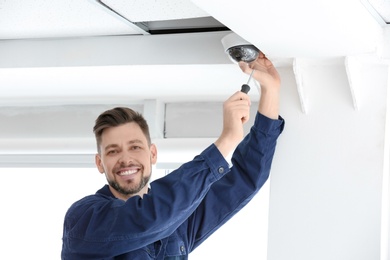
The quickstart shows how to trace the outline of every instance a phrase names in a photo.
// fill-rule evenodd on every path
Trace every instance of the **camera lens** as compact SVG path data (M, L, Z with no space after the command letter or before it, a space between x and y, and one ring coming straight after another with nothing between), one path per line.
M259 54L259 49L252 45L243 45L239 46L235 46L228 49L227 52L232 61L237 63L241 61L248 63L252 62L252 61L256 60Z

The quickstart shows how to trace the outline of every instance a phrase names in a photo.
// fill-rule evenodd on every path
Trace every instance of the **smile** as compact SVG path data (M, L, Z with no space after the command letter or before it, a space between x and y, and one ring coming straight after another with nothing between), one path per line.
M123 171L119 173L120 176L124 176L131 175L139 171L137 170L139 169L133 169L131 170Z

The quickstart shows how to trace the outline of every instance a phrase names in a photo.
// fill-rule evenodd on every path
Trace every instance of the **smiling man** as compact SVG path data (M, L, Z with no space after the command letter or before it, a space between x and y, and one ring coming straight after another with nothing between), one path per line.
M151 177L152 165L156 163L157 157L157 150L155 145L151 143L148 127L142 116L128 108L116 108L103 113L97 120L97 124L94 129L96 137L98 149L98 153L96 156L96 164L100 172L105 174L111 191L115 197L126 200L132 196L137 195L141 197L147 192L148 187L147 185ZM118 122L129 122L118 125L111 120L114 119Z
M62 259L118 259L145 260L149 259L172 260L188 260L188 255L248 203L268 179L277 140L284 128L284 121L279 115L279 103L280 81L279 75L273 65L263 54L250 65L240 63L240 68L248 74L254 71L253 76L261 85L261 95L255 120L249 134L243 139L244 132L243 125L248 121L251 102L248 95L242 92L236 92L223 103L223 130L218 139L193 159L171 173L148 184L152 173L152 166L157 160L157 148L151 141L147 123L142 115L128 108L118 107L104 112L97 119L94 129L97 145L96 165L100 173L105 174L108 184L92 195L87 196L71 205L65 216L63 234ZM233 152L231 159L232 166L225 160Z

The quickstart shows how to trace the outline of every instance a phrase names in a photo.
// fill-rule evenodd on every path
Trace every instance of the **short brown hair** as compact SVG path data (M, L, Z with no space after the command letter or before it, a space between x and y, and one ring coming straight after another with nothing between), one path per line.
M95 135L97 146L98 152L100 153L101 136L102 136L104 130L111 127L115 127L127 123L135 122L139 125L147 140L149 145L151 144L151 141L149 129L147 122L143 116L138 112L126 107L117 107L106 111L99 115L95 122L95 126L93 127L93 131Z

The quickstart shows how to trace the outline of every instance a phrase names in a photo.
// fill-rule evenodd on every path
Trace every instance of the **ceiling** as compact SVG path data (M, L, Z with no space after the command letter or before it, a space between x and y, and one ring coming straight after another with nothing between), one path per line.
M152 138L180 137L215 137L220 131L217 126L206 131L197 127L211 111L215 111L225 99L240 88L248 79L227 56L222 47L221 39L233 31L258 47L283 71L293 71L299 100L297 104L302 113L307 114L309 101L304 81L311 76L306 68L314 66L344 66L351 92L354 108L358 110L359 102L358 90L361 84L361 63L388 64L390 59L390 26L377 10L389 10L387 1L374 0L380 5L376 9L366 0L299 0L295 1L283 0L266 1L262 0L220 1L191 0L146 0L140 1L118 0L90 1L62 0L10 1L0 0L0 119L3 123L0 133L0 153L6 155L12 153L25 154L42 153L51 154L58 150L67 153L80 153L81 138L88 140L88 153L94 150L93 140L90 140L90 126L99 111L118 104L132 105L143 111L151 125ZM60 115L74 121L73 125L64 124L60 119L52 119ZM254 89L249 96L256 102L260 93ZM209 124L219 119L219 113L214 113ZM184 128L185 134L173 130ZM352 98L348 97L344 100L349 104ZM41 145L36 147L37 137ZM46 150L44 143L52 149ZM31 126L26 130L25 123Z
M268 1L243 0L238 3L234 1L174 0L166 1L147 0L139 1L117 0L93 1L65 0L10 1L0 0L0 73L2 78L0 106L21 106L55 104L110 103L114 100L138 102L147 99L160 99L166 102L178 100L222 100L247 79L230 61L222 49L221 38L229 32L234 31L261 49L278 66L292 66L295 58L313 59L319 62L332 60L340 61L340 57L357 56L369 56L381 59L389 53L388 37L389 25L378 14L368 1L347 0L343 1L328 0L312 1L306 0L290 1L286 0ZM389 2L379 1L380 10L386 10Z
M29 1L23 0L18 2L6 1L0 1L1 27L0 31L1 39L23 39L79 37L125 35L144 35L164 33L172 33L171 28L178 31L207 28L225 27L190 1L157 1L153 0L137 1L99 1L93 0L81 1L71 0L61 1L57 0L51 1Z

